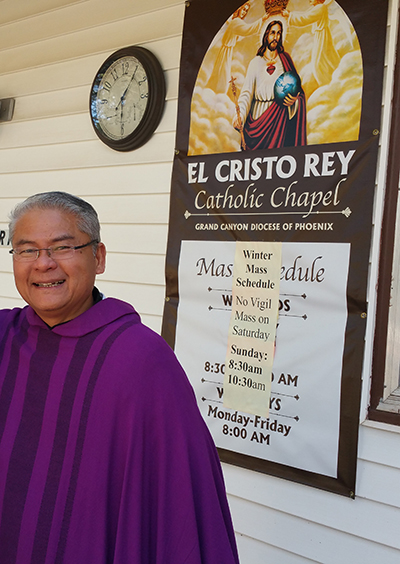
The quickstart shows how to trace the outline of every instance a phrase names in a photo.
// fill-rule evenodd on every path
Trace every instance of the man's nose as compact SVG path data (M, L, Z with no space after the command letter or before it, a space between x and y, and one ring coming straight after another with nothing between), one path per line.
M44 266L46 267L50 267L58 264L56 262L53 258L49 249L42 249L39 251L39 255L35 262L35 266L39 268Z

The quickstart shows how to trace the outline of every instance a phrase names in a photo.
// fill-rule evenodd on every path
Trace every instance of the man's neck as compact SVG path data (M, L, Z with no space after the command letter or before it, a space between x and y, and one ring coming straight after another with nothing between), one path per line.
M96 287L94 287L92 292L92 296L93 302L92 301L91 307L101 301L102 301L103 297L103 296ZM51 325L47 322L43 320L49 328L50 329L54 329L54 328L69 322L71 319L62 322Z

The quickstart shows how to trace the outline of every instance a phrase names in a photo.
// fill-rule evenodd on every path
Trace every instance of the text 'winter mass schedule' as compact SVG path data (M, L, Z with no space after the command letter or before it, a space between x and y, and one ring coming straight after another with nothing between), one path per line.
M232 286L232 310L228 336L228 343L225 367L224 390L224 407L234 408L257 415L268 416L271 384L271 376L274 353L277 318L279 303L279 288L281 264L281 243L253 242L237 242L234 263Z

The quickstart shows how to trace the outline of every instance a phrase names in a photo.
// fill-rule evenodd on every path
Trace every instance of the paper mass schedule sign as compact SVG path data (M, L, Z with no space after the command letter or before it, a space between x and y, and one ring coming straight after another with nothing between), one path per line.
M232 303L232 279L236 243L231 242L182 241L179 271L180 299L177 322L175 351L190 379L196 393L200 409L218 447L251 456L334 477L337 471L341 379L345 328L347 319L346 293L350 245L330 243L283 243L276 347L269 405L269 416L256 415L225 407L223 403L224 388L225 360Z
M281 243L251 242L237 242L234 262L232 286L232 309L229 330L224 382L224 406L238 409L257 415L268 416L270 395L271 374L274 355L277 315L279 303L279 283L281 267Z

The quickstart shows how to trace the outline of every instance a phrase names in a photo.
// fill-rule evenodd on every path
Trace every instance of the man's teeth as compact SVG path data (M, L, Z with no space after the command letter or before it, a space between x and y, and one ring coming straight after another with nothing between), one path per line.
M63 283L64 281L65 280L60 280L60 281L49 283L35 283L36 286L41 287L54 287L59 285Z

